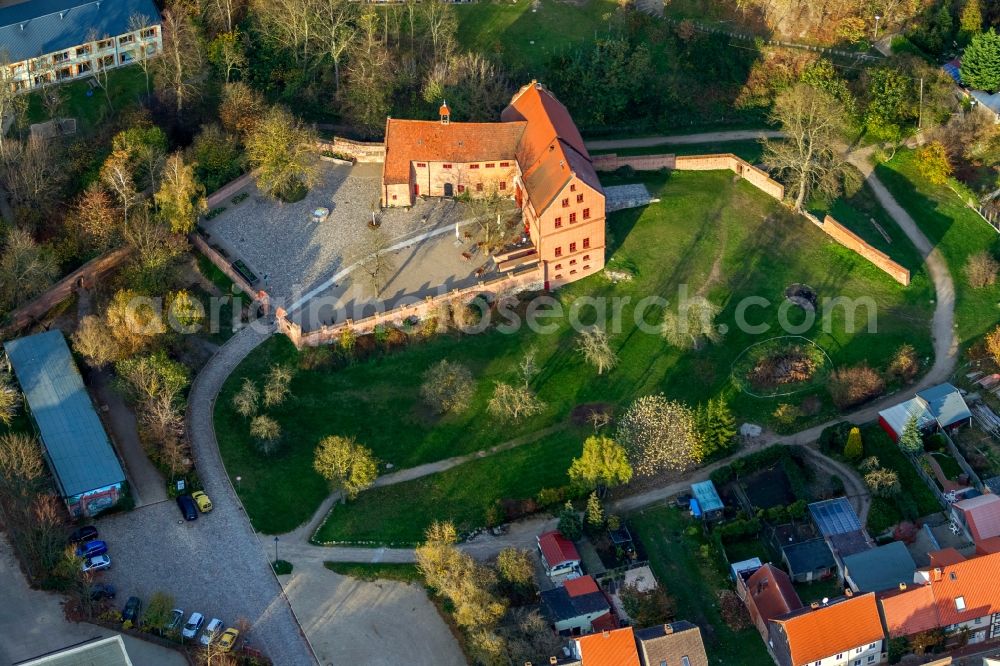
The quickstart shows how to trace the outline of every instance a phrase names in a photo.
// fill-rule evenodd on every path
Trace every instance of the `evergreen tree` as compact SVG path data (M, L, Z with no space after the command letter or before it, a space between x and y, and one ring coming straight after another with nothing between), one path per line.
M844 449L844 456L851 460L859 460L863 454L863 445L860 431L858 427L853 427L850 432Z
M908 419L900 436L898 442L899 447L906 453L910 455L916 455L923 450L923 442L916 416L911 415Z
M582 522L579 515L570 501L567 501L560 513L557 529L563 536L572 541L578 540L582 535Z
M585 514L585 518L588 526L594 530L600 530L604 525L604 510L595 490L588 497Z
M725 399L721 398L709 400L707 404L699 407L696 415L697 421L696 426L702 442L703 450L703 456L710 456L718 452L727 450L731 445L736 434L735 419Z
M959 35L963 42L967 42L982 32L983 20L982 10L980 0L967 0L959 18Z
M1000 37L992 27L988 32L974 36L964 53L960 69L962 82L970 87L992 93L1000 90Z

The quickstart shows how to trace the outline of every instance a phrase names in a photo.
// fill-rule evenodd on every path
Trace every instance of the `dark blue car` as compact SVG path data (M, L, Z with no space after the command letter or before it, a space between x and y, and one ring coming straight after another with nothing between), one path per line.
M102 540L95 540L84 543L78 545L76 551L77 556L83 558L89 558L108 553L108 550L106 542Z
M192 497L188 494L177 495L176 499L178 506L185 520L190 521L195 521L198 517L198 511L195 503Z

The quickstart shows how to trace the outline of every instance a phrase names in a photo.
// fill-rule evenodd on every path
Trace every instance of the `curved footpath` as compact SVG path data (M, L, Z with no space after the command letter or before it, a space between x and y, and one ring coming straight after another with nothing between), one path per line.
M213 519L225 522L219 526L220 553L203 553L205 557L224 557L247 583L245 587L250 592L244 600L248 617L253 624L253 640L277 665L304 666L318 663L298 623L282 588L271 569L268 555L236 495L222 461L214 431L213 416L215 400L225 381L247 355L274 333L273 325L261 324L246 327L237 333L219 349L197 376L190 391L187 427L200 479L213 501Z
M267 557L236 496L222 462L214 432L213 415L214 402L226 379L246 356L273 333L273 327L263 331L251 326L239 332L213 356L194 382L189 402L188 427L200 475L215 502L216 511L234 517L225 538L244 542L241 552L253 553L253 563L244 563L248 576L256 577L261 595L251 602L259 611L254 630L259 642L273 651L282 645L280 663L296 665L316 662L282 590L270 570ZM860 169L881 204L922 255L935 288L936 304L930 327L934 345L935 363L916 385L906 388L907 395L949 379L955 367L958 346L954 331L954 284L944 259L875 175L870 162L871 148L850 153L849 160ZM848 494L863 521L867 516L871 498L855 470L820 453L813 447L820 433L832 421L786 436L774 436L697 471L684 479L612 502L610 507L617 512L633 511L661 501L686 489L691 482L706 478L716 469L771 444L802 444L817 465L843 478ZM326 547L309 545L307 540L329 506L327 501L308 524L290 534L281 547L290 561L413 562L413 549ZM744 140L781 135L772 131L734 131L701 134L587 142L592 150ZM508 533L500 537L479 537L461 547L481 560L489 558L507 546L532 547L536 533L555 524L555 519L535 517L512 525ZM878 411L899 401L900 396L888 396L843 418L859 425L875 420Z

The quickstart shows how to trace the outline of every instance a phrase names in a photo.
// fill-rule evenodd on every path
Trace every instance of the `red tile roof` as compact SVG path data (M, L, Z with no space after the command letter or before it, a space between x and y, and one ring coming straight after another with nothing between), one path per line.
M928 552L931 567L943 567L962 562L966 559L959 551L952 547L939 550Z
M1000 496L993 494L987 494L955 503L955 507L963 511L965 518L974 541L980 541L992 537L1000 535Z
M640 666L634 635L631 627L608 631L604 631L575 639L577 647L583 666Z
M591 621L591 625L594 632L610 631L618 628L619 626L618 622L613 613L609 612Z
M757 608L758 615L766 622L771 619L801 608L803 604L795 590L789 577L784 571L770 564L765 564L750 576L746 582L749 597Z
M578 562L580 557L573 543L557 531L551 531L536 537L540 549L543 557L549 568L552 568L566 562Z
M843 651L881 640L884 636L874 593L869 593L833 602L814 610L810 610L772 621L782 626L786 635L792 662L798 664L812 663Z
M410 162L427 161L465 163L492 160L515 159L519 140L524 131L525 122L496 123L471 123L451 122L444 124L438 121L391 119L387 121L385 142L386 152L383 174L384 184L410 183Z
M890 637L901 637L933 629L939 626L937 613L934 603L934 595L930 585L923 585L910 588L904 591L892 592L887 593L880 598L885 623Z
M976 555L982 555L996 553L1000 552L1000 536L995 537L991 537L978 542L976 542Z
M575 597L600 591L596 581L589 575L577 578L564 581L563 585L570 597Z

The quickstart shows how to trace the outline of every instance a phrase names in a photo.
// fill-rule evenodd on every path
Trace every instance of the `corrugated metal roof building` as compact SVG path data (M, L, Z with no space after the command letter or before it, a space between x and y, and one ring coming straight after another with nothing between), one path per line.
M124 493L125 474L91 401L62 333L55 330L5 342L4 347L42 440L45 455L58 487L72 516L91 516L114 506Z

